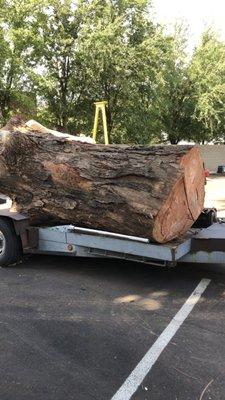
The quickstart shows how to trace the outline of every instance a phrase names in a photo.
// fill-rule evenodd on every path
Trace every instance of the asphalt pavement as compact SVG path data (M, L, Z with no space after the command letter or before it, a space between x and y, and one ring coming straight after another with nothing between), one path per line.
M0 385L0 400L111 400L143 357L151 348L202 279L210 279L210 283L193 309L164 349L141 384L131 398L137 400L221 400L225 398L225 266L219 270L211 266L208 270L196 265L182 266L175 269L166 269L119 261L78 259L52 256L31 256L18 266L0 270L0 368L1 372Z

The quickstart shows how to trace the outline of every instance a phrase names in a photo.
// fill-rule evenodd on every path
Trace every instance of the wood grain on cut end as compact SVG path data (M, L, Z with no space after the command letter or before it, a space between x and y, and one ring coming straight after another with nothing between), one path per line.
M202 211L204 205L205 187L205 179L203 162L200 156L199 148L194 147L180 159L181 176L179 180L177 180L172 189L169 196L160 210L155 220L152 236L156 242L165 243L178 237L187 232L191 227Z
M184 180L187 198L188 206L194 222L200 214L202 210L204 205L205 189L205 173L202 158L201 160L200 152L198 147L194 147L186 154L182 157L180 165L184 172Z

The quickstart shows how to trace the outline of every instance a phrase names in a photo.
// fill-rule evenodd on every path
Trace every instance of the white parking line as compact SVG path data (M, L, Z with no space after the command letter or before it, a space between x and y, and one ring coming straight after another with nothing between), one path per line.
M111 400L129 400L136 391L159 357L190 313L199 300L209 284L211 280L207 279L202 279L198 285L190 296L168 325L155 342L142 359L128 377L116 393Z

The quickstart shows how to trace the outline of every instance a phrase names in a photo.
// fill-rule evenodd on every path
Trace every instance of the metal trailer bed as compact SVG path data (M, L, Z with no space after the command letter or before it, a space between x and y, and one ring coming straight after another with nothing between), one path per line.
M151 242L145 238L124 235L108 232L82 228L70 225L62 226L41 228L29 226L29 220L24 216L17 213L13 213L7 209L0 210L0 265L5 266L15 263L22 253L41 254L52 254L82 257L94 257L115 258L151 264L161 266L173 266L180 262L211 263L215 264L219 263L225 264L225 221L216 222L207 228L199 229L192 229L183 237L178 241L174 241L167 244L159 244Z
M167 266L165 265L173 266L180 262L213 263L225 263L225 223L215 223L208 228L192 230L179 241L175 241L168 244L158 244L150 242L148 239L116 234L109 232L99 231L69 226L46 228L34 228L38 236L37 247L31 250L32 253L45 254L59 254L83 257L101 257L116 258L152 264L152 265Z

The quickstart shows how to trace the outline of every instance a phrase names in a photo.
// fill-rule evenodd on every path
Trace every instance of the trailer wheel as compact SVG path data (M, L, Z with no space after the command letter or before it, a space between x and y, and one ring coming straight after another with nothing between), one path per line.
M13 264L17 263L21 258L22 254L22 247L20 239L16 234L13 224L11 220L7 218L0 218L0 266L2 267L6 267Z

